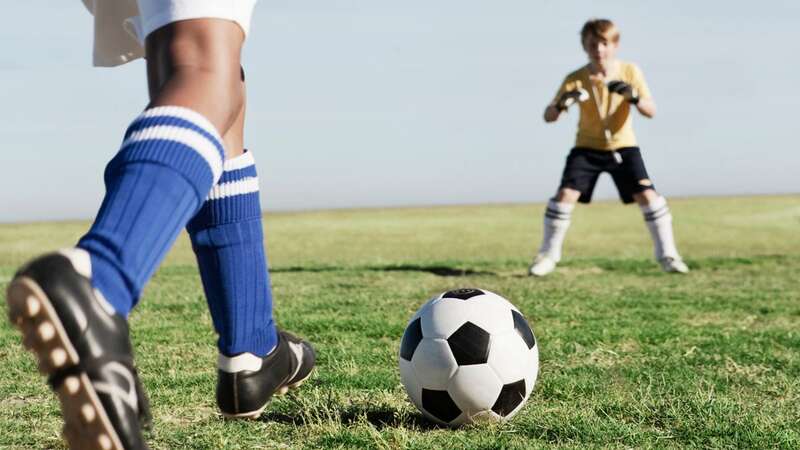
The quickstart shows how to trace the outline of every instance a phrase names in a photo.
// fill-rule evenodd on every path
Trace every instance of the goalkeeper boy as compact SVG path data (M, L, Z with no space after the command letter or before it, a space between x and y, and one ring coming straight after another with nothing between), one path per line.
M604 172L610 173L623 203L638 202L653 240L655 257L665 272L687 273L689 269L682 260L675 245L672 228L672 217L665 198L656 192L654 185L647 173L632 127L633 110L650 119L655 115L656 107L641 71L635 64L615 59L621 35L614 23L605 19L594 19L586 22L581 31L581 42L589 60L588 64L569 74L564 80L555 98L546 108L543 120L554 123L573 103L579 106L580 114L576 142L567 159L557 195L548 202L544 219L544 235L538 253L529 269L529 275L543 276L552 272L561 258L562 245L571 220L571 214L576 202L589 203L599 175Z

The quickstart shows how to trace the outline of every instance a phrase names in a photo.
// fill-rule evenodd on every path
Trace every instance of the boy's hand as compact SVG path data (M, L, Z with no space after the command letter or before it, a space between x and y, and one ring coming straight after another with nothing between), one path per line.
M582 102L590 98L587 90L580 88L580 89L569 91L562 94L557 102L555 106L559 111L563 111L567 110L570 106L576 102Z
M616 93L623 96L628 102L635 105L638 104L640 98L636 89L629 84L622 81L616 80L608 83L608 88L610 92Z

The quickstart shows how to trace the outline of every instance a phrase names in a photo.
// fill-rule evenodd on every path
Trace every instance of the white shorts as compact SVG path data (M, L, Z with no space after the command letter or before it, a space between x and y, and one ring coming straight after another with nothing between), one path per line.
M117 66L144 56L144 40L152 32L166 25L177 21L202 18L215 18L233 21L241 27L246 36L249 32L252 13L256 0L83 0L84 4L94 16L94 48L93 62L95 66Z

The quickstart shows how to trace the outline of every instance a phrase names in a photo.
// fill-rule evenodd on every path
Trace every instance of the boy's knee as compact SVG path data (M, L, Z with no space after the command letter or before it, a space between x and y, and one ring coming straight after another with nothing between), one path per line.
M633 198L639 205L643 206L647 206L649 205L661 197L654 189L646 189L646 190L633 194Z
M580 191L570 188L561 188L556 195L555 200L560 203L568 203L573 204L577 202L581 195Z

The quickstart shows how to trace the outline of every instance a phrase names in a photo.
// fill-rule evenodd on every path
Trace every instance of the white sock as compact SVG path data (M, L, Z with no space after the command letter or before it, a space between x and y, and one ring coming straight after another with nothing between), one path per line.
M672 225L672 216L667 204L666 199L662 196L660 196L649 205L640 207L654 243L654 253L657 260L660 260L665 257L670 257L680 259L674 240Z
M544 232L541 246L539 252L540 255L545 255L557 262L560 261L563 242L570 224L571 213L575 205L567 203L560 203L552 199L548 202L544 217Z

